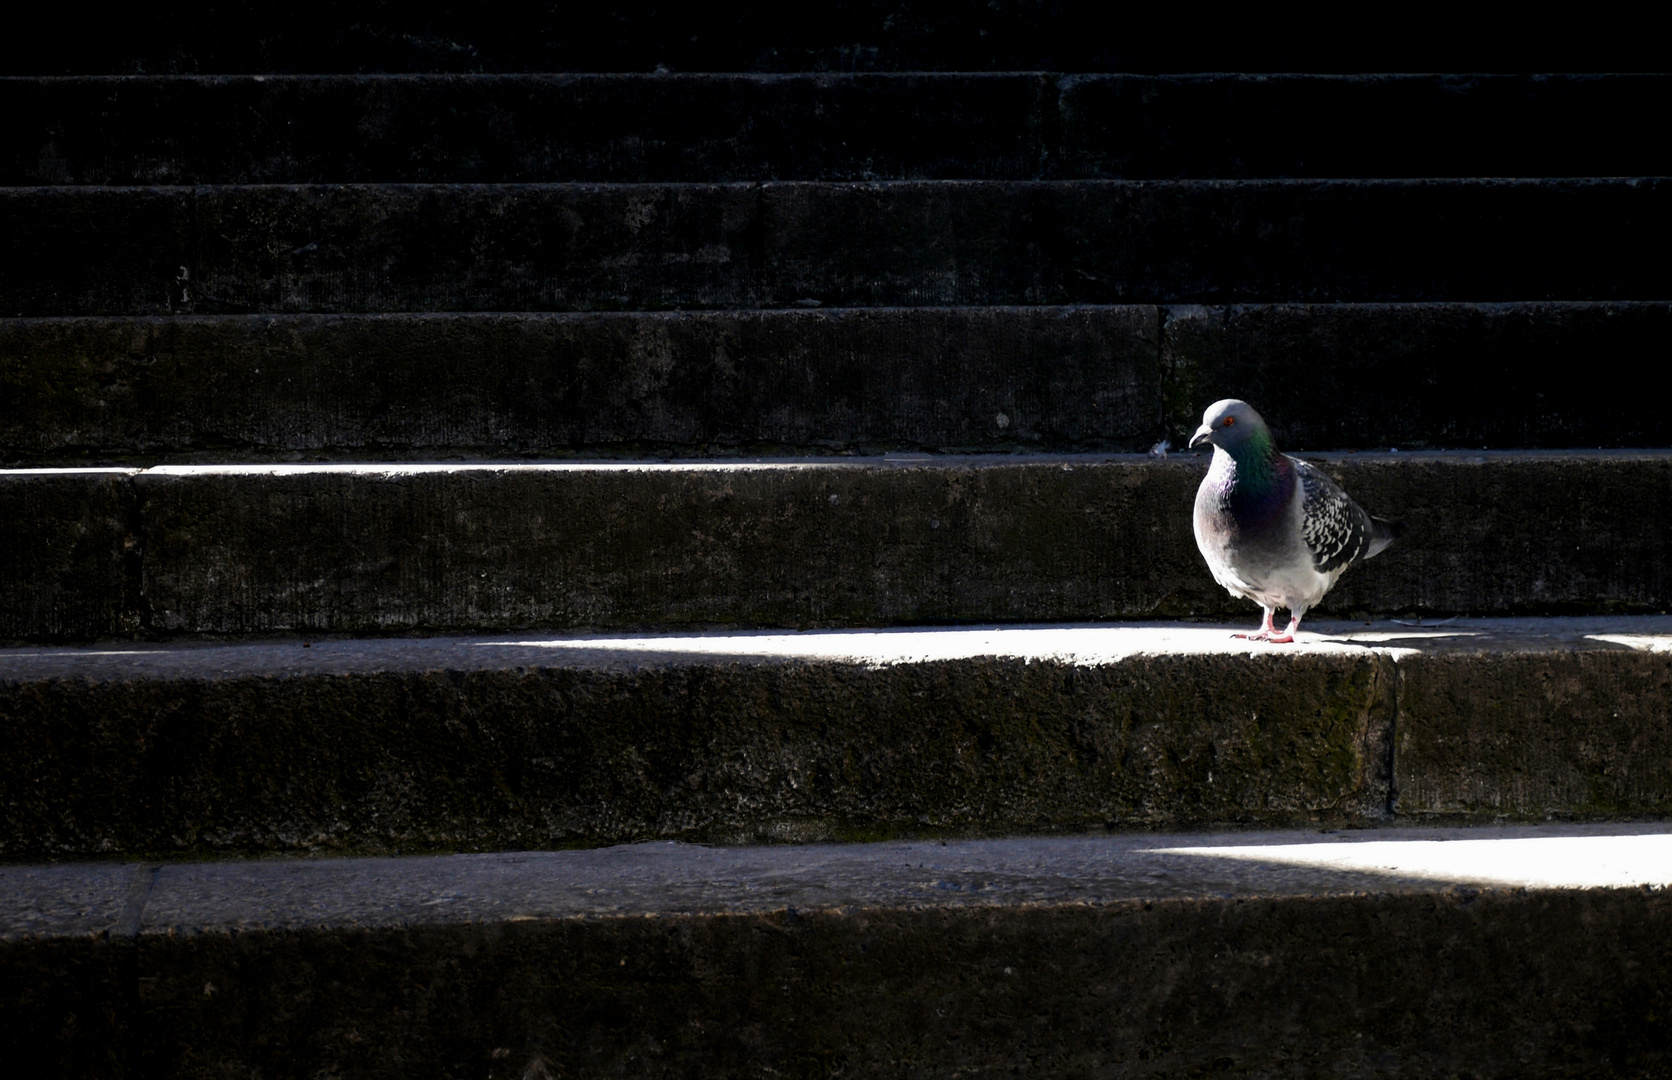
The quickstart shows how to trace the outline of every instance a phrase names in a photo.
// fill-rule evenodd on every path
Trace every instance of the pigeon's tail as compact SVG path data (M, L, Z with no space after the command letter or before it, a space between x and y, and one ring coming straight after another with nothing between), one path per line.
M1371 527L1368 546L1363 558L1367 559L1375 556L1403 534L1404 530L1403 523L1372 516L1370 516Z

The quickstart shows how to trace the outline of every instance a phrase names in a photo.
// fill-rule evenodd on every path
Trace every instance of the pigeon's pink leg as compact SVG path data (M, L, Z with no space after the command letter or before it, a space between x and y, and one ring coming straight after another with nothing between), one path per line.
M1264 638L1271 643L1294 643L1294 636L1298 629L1300 622L1300 616L1296 615L1291 618L1288 628L1280 635L1272 635Z
M1252 640L1269 640L1276 632L1273 622L1274 609L1264 608L1263 625L1259 631L1252 633L1233 633L1233 638Z

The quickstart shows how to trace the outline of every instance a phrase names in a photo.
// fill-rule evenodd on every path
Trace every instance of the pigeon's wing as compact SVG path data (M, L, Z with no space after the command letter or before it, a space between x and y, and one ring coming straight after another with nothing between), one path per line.
M1292 458L1302 486L1302 530L1304 543L1310 551L1314 568L1321 573L1339 572L1364 555L1369 545L1371 529L1370 517L1324 473L1309 463Z

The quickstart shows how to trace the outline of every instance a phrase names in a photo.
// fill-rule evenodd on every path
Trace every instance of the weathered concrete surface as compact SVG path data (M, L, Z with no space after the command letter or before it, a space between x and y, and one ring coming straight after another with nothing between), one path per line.
M1672 292L1672 269L1660 255L1672 242L1672 183L1651 179L1612 180L898 182L871 184L422 185L216 188L0 188L0 314L10 316L243 312L507 311L771 307L814 301L829 306L1204 302L1662 300Z
M1166 77L1094 74L1069 76L1058 83L1061 150L1057 165L1063 176L1156 179L1183 177L1236 179L1276 177L1625 176L1667 175L1671 162L1663 147L1646 148L1638 134L1642 108L1672 93L1672 81L1662 76L1530 75L1179 75Z
M1629 376L1647 398L1672 391L1662 353L1672 330L1672 304L1622 303L1306 305L1208 307L926 308L555 315L217 316L0 320L0 459L16 465L466 456L689 456L820 451L1144 450L1166 434L1181 446L1210 399L1240 395L1261 407L1284 448L1662 446L1672 443L1672 423L1659 409L1621 409L1612 380L1569 378L1575 365L1598 364Z
M736 841L1078 830L1113 823L1160 826L1199 822L1379 821L1387 814L1392 664L1366 649L1331 645L1252 657L1222 630L1139 634L1080 627L1063 631L656 638L635 642L450 640L0 652L0 723L10 734L0 775L0 855L14 859L108 852L377 851L570 846L659 837Z
M963 459L846 459L758 464L481 467L286 467L255 469L160 467L138 477L146 534L145 590L156 630L222 632L474 627L679 625L873 625L924 620L1112 616L1201 603L1222 610L1198 572L1186 514L1198 467L1096 459Z
M918 73L917 74L679 75L364 76L32 79L0 80L0 184L178 184L462 182L706 182L748 180L1061 179L1660 176L1672 174L1672 159L1663 140L1642 138L1641 117L1672 110L1672 79L1659 75L1525 75L1179 76Z
M137 504L130 486L132 469L102 469L67 472L11 471L0 484L0 640L19 638L83 638L140 629L138 585L133 514Z
M253 456L337 456L734 453L756 450L869 450L1039 447L1143 450L1161 437L1158 316L1155 308L860 309L645 314L212 317L0 320L0 457L32 463L195 458L248 460Z
M558 19L548 3L523 0L473 8L429 0L395 6L371 0L218 3L185 0L166 11L116 12L92 23L71 9L42 8L39 35L0 40L0 71L22 75L293 72L838 71L1381 72L1385 71L1634 72L1665 70L1665 54L1651 35L1622 33L1618 22L1576 21L1433 32L1432 22L1387 20L1372 33L1313 40L1256 11L1194 23L1182 34L1173 11L1123 8L1118 32L1091 32L1107 7L1082 0L952 0L929 5L891 0L831 0L814 20L779 3L667 4L624 2L565 8Z
M386 851L585 845L660 837L729 841L1046 832L1227 822L1378 823L1391 814L1485 819L1600 818L1667 813L1672 739L1663 715L1672 668L1672 619L1451 620L1437 625L1330 623L1295 648L1238 642L1226 629L1183 625L948 629L876 632L381 640L0 650L0 721L9 733L0 775L0 855L11 859L113 853L169 855L297 850Z
M1054 460L956 459L733 467L462 469L453 471L151 470L137 477L146 529L145 594L157 630L217 632L526 626L614 626L672 624L871 625L930 620L1029 620L1235 614L1246 611L1204 573L1187 517L1204 462L1088 458ZM1552 613L1663 611L1672 599L1672 531L1645 524L1672 522L1672 456L1638 453L1318 456L1367 509L1412 524L1399 546L1345 576L1325 602L1325 612Z
M1667 708L1672 699L1672 626L1665 618L1627 619L1582 618L1549 620L1455 620L1401 628L1385 638L1376 628L1353 632L1351 641L1399 650L1393 808L1395 816L1431 820L1550 819L1667 814L1672 808L1672 725Z
M1650 402L1672 392L1665 342L1672 337L1672 305L1661 303L1579 304L1244 305L1225 307L1184 306L1164 308L1163 360L1169 422L1176 442L1196 428L1206 401L1237 396L1257 404L1283 448L1341 448L1664 446L1672 443L1672 418L1651 407L1621 407L1620 386L1629 384L1634 398Z
M898 457L658 464L156 466L127 478L131 519L94 573L63 574L52 587L55 608L44 607L34 576L11 588L4 622L13 640L131 634L370 633L528 628L728 626L873 626L929 621L1047 621L1178 616L1256 618L1251 606L1214 585L1195 548L1188 517L1206 455L1155 459L1120 455L947 457ZM1318 613L1540 614L1651 613L1668 609L1672 505L1672 455L1658 451L1311 455L1372 513L1405 520L1410 530L1390 551L1343 576ZM21 566L58 565L63 514L28 511L10 519L11 556ZM71 502L100 498L116 482L103 473L70 473L50 481ZM0 472L18 500L48 483L31 473ZM118 580L129 581L120 607L111 602Z
M113 1074L443 1075L748 1074L927 1076L1046 1070L1096 1076L1162 1076L1229 1070L1257 1077L1654 1075L1666 1066L1665 986L1672 975L1665 826L1620 830L1381 830L1344 837L1294 833L727 850L658 845L600 851L415 859L56 868L63 899L39 887L39 868L0 868L6 883L0 951L8 1061L102 1065ZM79 876L105 876L122 869L141 900L102 937L64 928ZM64 964L115 953L128 964L115 978L75 985ZM1577 857L1602 871L1566 879L1550 867ZM1492 872L1457 868L1463 853Z
M108 862L100 865L55 865L7 867L0 903L0 1055L11 1069L22 1069L34 1075L71 1075L117 1077L136 1075L133 1019L137 996L134 942L155 868Z
M1311 455L1363 505L1378 514L1404 520L1413 530L1384 554L1345 575L1319 609L1328 612L1417 610L1488 614L1569 614L1615 612L1665 612L1672 594L1665 523L1672 522L1672 459L1655 452L1597 452L1590 454L1515 452L1510 453Z
M697 182L747 180L1042 179L1054 151L1056 91L1053 77L1041 74L701 76L581 75L100 79L0 80L0 184L205 184L386 182Z
M1620 813L1668 814L1672 807L1672 641L1616 638L1633 642L1634 651L1580 651L1565 655L1528 655L1479 666L1467 655L1425 656L1404 660L1400 666L1400 712L1396 779L1398 812L1414 816L1526 819Z

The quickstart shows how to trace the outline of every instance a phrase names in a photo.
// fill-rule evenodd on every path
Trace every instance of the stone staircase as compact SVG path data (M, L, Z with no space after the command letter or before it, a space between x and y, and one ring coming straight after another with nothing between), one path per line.
M612 7L555 31L545 10L339 5L335 36L255 4L164 17L86 49L0 50L0 680L0 1058L75 1076L1107 1075L1650 1076L1672 1068L1665 817L1672 799L1672 420L1662 408L1672 316L1672 148L1649 132L1672 87L1633 46L1422 55L1459 75L1367 75L1227 32L1143 52L1086 42L1077 6L993 3L975 13L838 3L830 31L798 31L756 9L674 16ZM1344 578L1294 648L1234 642L1225 625L1256 619L1214 585L1193 546L1188 511L1206 459L1176 449L1211 399L1254 400L1286 450L1307 452L1371 510L1407 521L1400 544ZM1345 54L1363 70L1396 69L1398 37Z

